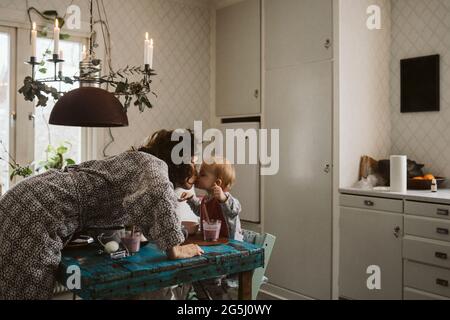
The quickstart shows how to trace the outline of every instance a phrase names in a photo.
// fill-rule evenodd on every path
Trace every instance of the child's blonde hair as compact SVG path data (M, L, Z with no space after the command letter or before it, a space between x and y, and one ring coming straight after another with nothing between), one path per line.
M231 162L225 158L221 157L213 157L204 161L202 165L203 168L213 173L216 177L222 181L222 185L220 187L226 191L230 191L236 180L236 176L235 169Z

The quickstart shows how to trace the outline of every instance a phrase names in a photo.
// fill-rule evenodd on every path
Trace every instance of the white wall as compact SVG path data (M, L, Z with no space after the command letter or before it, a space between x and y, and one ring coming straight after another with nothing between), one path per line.
M108 155L119 153L141 143L144 139L156 130L193 127L194 120L204 120L204 127L208 127L210 118L210 23L211 3L207 0L129 0L125 1L115 0L107 0L105 4L111 28L113 47L113 66L116 68L128 65L143 64L143 45L144 35L147 30L155 41L155 52L154 67L159 75L154 80L154 89L158 94L158 100L153 99L155 108L142 114L134 107L129 113L130 126L126 128L112 129L116 141L107 151ZM0 0L0 24L26 27L26 0ZM29 5L41 10L57 9L60 14L65 12L68 2L57 0L30 0ZM88 1L76 0L73 2L82 8L82 21L88 21ZM99 154L109 139L109 135L100 136L98 148Z
M340 154L339 163L340 187L347 187L352 185L356 182L358 177L360 157L366 154L376 158L385 158L390 154L391 144L390 103L389 99L390 91L389 85L390 35L391 29L390 16L391 8L389 0L340 0L339 63L340 74L339 78L340 94L339 102L340 110L339 130ZM367 8L374 3L382 8L382 29L372 31L367 28L366 23L368 16L366 12Z
M392 144L392 152L398 154L406 154L410 158L427 165L425 171L441 176L450 177L450 93L449 89L450 83L450 0L392 0L392 33L391 78L391 92ZM441 57L441 112L400 114L400 59L421 56L440 53Z

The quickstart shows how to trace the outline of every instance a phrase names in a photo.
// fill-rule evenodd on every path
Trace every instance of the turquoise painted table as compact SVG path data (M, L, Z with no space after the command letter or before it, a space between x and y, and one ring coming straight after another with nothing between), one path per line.
M70 290L83 299L111 299L137 295L176 285L188 283L215 278L222 275L239 274L239 299L246 300L251 300L252 294L252 279L254 270L264 266L264 249L244 242L231 241L226 245L201 248L206 252L203 256L190 259L170 261L165 254L157 249L155 245L149 244L134 256L115 261L106 256L97 254L98 248L94 246L84 249L63 251L61 263L58 272L58 281L62 284L73 283L74 267L79 267L81 275L81 290Z

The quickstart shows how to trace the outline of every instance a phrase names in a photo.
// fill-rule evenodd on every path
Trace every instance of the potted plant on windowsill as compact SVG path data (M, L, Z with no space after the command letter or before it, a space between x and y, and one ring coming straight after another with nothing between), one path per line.
M53 169L60 170L64 169L67 166L74 165L76 164L74 160L70 158L66 158L67 153L69 152L72 146L69 142L65 142L56 147L49 145L46 151L47 155L47 160L39 162L38 167L35 171L39 172L44 169L45 171Z
M26 178L32 175L34 173L33 172L32 168L33 164L31 164L24 166L19 165L16 161L9 153L1 140L0 139L0 143L7 158L4 158L0 157L0 161L3 161L7 163L10 168L11 169L9 179L10 177L10 181L12 181L17 177Z
M0 157L0 161L6 162L10 168L10 175L9 177L11 182L19 182L14 178L20 178L24 179L32 176L35 172L39 173L39 172L53 169L58 170L62 170L67 166L76 164L74 160L70 158L66 158L66 155L70 150L72 146L69 142L65 142L56 147L49 145L46 151L47 155L47 160L39 162L38 166L35 171L33 169L34 163L25 166L19 165L16 161L9 153L1 140L0 139L0 144L3 149L4 153L7 157ZM0 189L0 196L1 194L1 187Z

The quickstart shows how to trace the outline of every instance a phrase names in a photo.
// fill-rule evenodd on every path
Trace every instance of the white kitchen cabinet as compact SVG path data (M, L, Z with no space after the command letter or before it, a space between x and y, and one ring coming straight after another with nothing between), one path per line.
M269 70L304 63L324 60L333 58L332 40L333 28L333 0L265 0L266 68Z
M280 129L280 166L278 174L264 177L264 203L265 209L264 230L277 236L277 241L268 270L268 276L272 285L292 291L308 297L319 299L331 299L332 229L332 74L332 62L324 61L319 63L303 64L296 66L266 71L267 90L266 98L265 122L267 129Z
M403 215L399 213L373 210L374 204L384 199L352 196L356 199L360 199L366 204L366 208L356 207L346 207L341 204L340 217L340 277L339 282L340 296L347 299L366 300L401 300L403 292L402 274L403 276L402 248ZM369 266L378 266L381 271L381 289L369 290L367 281L371 275L367 273ZM397 201L400 206L403 200L389 200L385 199L388 204L392 204L393 211L398 208Z
M261 0L246 0L217 10L216 27L216 114L218 117L260 115L261 110Z

